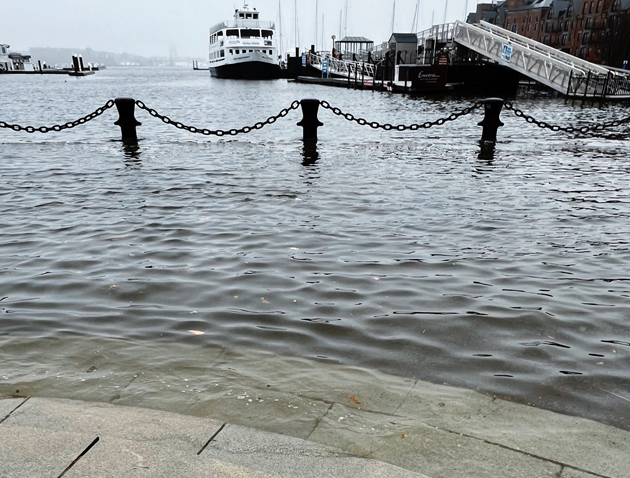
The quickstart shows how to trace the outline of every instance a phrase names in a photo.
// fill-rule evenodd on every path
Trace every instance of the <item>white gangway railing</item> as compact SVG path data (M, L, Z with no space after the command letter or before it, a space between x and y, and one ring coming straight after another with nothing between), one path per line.
M570 97L591 97L630 98L630 74L621 70L613 69L591 63L492 24L482 21L478 24L469 24L458 21L455 26L454 41L500 64L515 70Z
M334 75L362 79L372 81L375 75L375 64L356 61L348 61L336 59L337 58L323 56L319 54L310 52L312 53L308 53L308 60L310 65L321 71L323 70L323 63L326 59L328 63L328 70L329 74Z

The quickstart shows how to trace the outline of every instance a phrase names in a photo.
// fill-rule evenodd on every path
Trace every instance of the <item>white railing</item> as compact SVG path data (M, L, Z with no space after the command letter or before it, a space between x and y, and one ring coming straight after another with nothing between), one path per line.
M333 75L355 78L362 78L370 80L374 78L375 74L375 65L369 63L339 60L335 58L323 56L321 54L309 53L308 58L309 64L315 68L321 71L324 58L328 61L328 72Z
M479 24L469 24L458 21L455 25L454 41L500 64L513 69L568 96L605 97L613 97L627 96L630 88L630 75L591 63L492 24L483 21Z

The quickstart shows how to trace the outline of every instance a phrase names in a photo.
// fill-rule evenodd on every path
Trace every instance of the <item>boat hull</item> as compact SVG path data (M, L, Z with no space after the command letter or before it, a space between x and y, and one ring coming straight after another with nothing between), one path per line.
M210 66L210 73L213 77L229 79L250 79L254 80L267 79L275 79L280 78L281 70L280 66L275 64L255 61L249 62L242 62L217 66Z

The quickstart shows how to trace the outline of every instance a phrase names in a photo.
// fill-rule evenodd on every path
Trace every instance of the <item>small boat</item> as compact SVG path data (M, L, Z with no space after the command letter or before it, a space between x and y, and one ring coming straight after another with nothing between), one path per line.
M275 26L273 22L264 22L259 19L259 12L245 4L242 8L235 9L234 20L231 26L221 23L210 29L209 50L209 69L212 76L219 78L244 79L274 79L280 77L281 69L278 59L278 50L275 35Z

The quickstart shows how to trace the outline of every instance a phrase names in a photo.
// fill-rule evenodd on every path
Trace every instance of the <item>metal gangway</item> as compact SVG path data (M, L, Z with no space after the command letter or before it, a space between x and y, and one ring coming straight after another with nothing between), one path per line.
M612 98L630 98L630 73L626 71L594 64L560 51L554 48L486 22L482 21L478 24L469 24L458 21L455 26L454 41L463 46L502 65L517 71L569 97Z
M327 60L327 65L328 74L332 76L356 78L366 81L374 81L376 67L374 64L365 62L340 60L336 58L316 53L310 52L307 55L309 65L323 72L323 63Z

